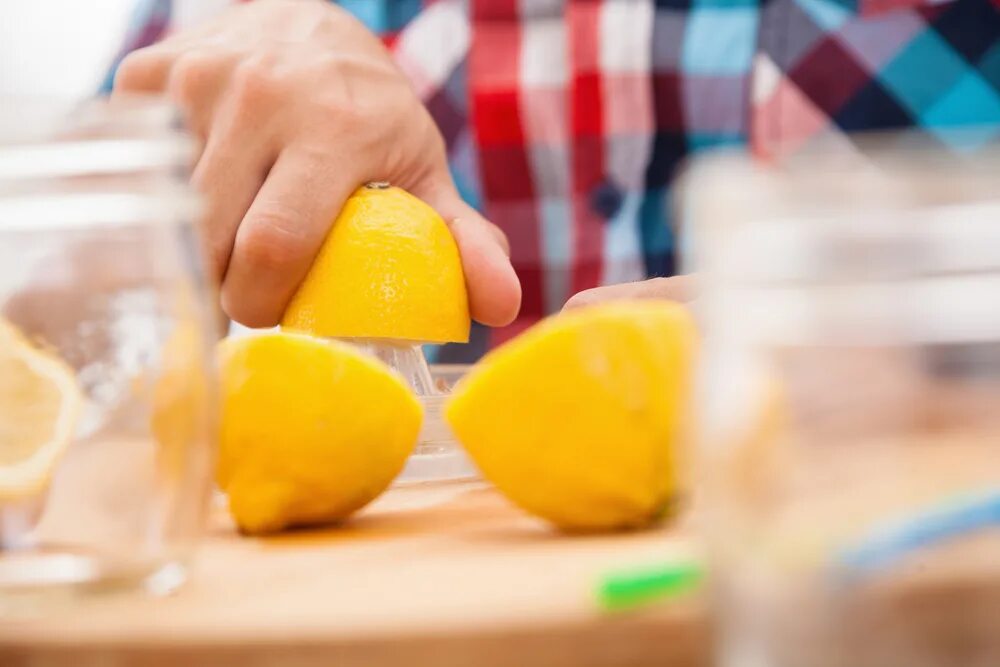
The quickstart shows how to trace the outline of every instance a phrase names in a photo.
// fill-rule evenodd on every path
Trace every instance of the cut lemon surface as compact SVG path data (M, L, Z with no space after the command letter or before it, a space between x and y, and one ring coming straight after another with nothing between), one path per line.
M433 343L466 342L469 336L470 320L464 275L457 246L445 222L430 206L404 190L379 184L361 187L349 198L333 225L310 271L286 310L282 322L283 329L325 337L389 339Z
M222 422L218 482L228 496L230 512L240 529L247 533L266 533L292 526L321 524L343 519L379 495L398 474L415 445L422 421L422 408L401 379L380 362L344 344L285 332L225 340L220 347L222 406Z
M692 319L681 305L658 301L636 301L593 306L552 317L487 355L455 389L445 411L446 419L483 474L514 503L566 530L594 530L639 527L661 517L670 509L679 492L679 461L687 436L688 407L696 334Z
M17 499L35 495L46 487L58 462L73 436L76 421L82 402L81 394L72 369L54 354L35 346L10 324L0 320L0 501Z

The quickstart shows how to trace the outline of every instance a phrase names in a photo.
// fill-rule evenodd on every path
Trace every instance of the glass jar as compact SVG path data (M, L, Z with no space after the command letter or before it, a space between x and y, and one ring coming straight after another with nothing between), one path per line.
M691 225L690 268L700 274L704 345L700 408L701 446L699 473L705 485L703 517L715 568L721 664L731 667L947 667L1000 664L1000 195L997 154L946 155L886 138L869 142L857 154L811 152L778 167L757 166L740 157L714 157L695 167L686 182L686 203Z
M199 243L192 224L200 208L187 184L193 146L177 127L172 109L142 98L80 103L6 99L0 114L0 334L0 361L8 375L0 380L0 412L9 423L0 426L0 613L90 591L142 585L155 592L169 591L184 579L184 564L202 529L212 477L216 410L211 354L216 335Z

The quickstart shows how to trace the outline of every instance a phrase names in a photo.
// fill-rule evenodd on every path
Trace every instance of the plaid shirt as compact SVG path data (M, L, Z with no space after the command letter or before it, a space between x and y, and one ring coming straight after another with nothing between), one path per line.
M595 286L675 273L678 245L671 226L671 181L681 161L694 152L721 145L746 145L759 156L777 158L820 138L850 146L850 131L918 126L947 145L956 126L978 126L975 141L987 141L1000 131L1000 11L991 0L421 0L340 0L342 4L383 36L447 139L453 173L462 194L507 233L524 293L522 315L512 326L494 331L476 330L469 348L442 353L449 359L474 357L561 306L573 292ZM155 40L170 27L170 0L154 0L140 13L127 50Z

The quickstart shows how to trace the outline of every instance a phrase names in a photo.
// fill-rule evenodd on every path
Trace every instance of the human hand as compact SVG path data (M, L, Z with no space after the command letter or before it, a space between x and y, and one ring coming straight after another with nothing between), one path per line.
M642 281L605 286L585 290L574 295L566 302L563 309L568 310L612 300L637 299L664 299L682 302L689 302L695 298L696 292L693 276L685 275L666 278L656 278Z
M347 12L326 3L297 0L260 0L233 8L200 27L129 55L122 63L115 80L115 93L160 93L168 95L182 111L191 130L204 142L192 181L206 196L205 232L209 257L221 286L221 306L232 319L252 327L275 325L308 269L342 205L357 186L370 181L390 181L431 204L449 224L458 245L465 271L472 317L487 325L509 324L519 309L521 292L503 233L462 201L449 175L443 140L434 123L381 43Z

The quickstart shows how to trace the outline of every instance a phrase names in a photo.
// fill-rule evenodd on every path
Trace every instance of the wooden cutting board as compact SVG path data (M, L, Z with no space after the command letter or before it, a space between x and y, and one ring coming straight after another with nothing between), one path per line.
M602 575L623 568L650 566L701 556L688 528L682 524L640 533L605 536L565 536L518 511L483 483L460 483L397 487L343 527L257 539L236 536L222 508L216 508L209 538L200 550L188 584L166 599L131 593L87 599L85 604L44 617L0 621L0 666L111 667L122 665L205 667L420 666L448 667L452 665L577 667L615 665L696 667L709 664L706 604L698 593L629 613L607 614L594 602L594 588Z

